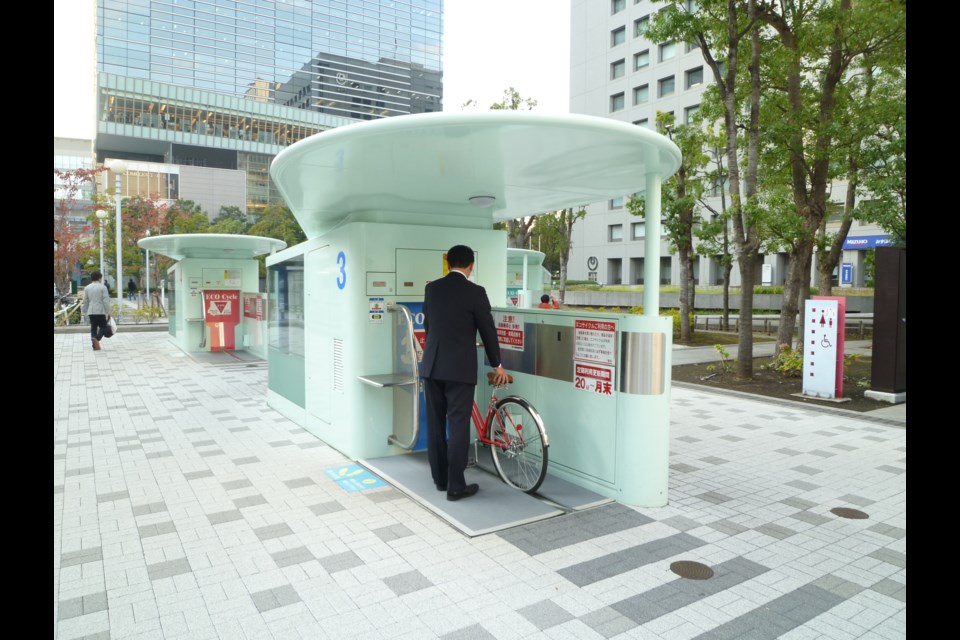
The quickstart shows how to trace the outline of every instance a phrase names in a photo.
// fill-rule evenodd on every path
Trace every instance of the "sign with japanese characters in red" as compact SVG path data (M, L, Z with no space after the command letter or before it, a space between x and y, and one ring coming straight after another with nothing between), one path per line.
M263 294L243 293L243 313L244 317L262 321L264 318L263 313L264 309L263 302Z
M576 389L607 396L614 396L614 369L610 366L581 363L577 362L575 365L575 374L574 381Z
M500 348L509 350L524 351L524 326L522 317L514 314L506 313L496 313L494 316Z
M575 323L575 339L574 360L616 366L616 323L609 321L577 319Z

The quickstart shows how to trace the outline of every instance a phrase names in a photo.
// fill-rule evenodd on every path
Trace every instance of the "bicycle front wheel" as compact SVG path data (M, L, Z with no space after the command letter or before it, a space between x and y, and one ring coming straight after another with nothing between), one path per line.
M545 477L548 463L548 443L543 422L536 410L525 399L515 396L509 396L498 401L493 412L489 415L486 427L486 432L492 441L490 445L492 460L501 479L510 486L528 493L533 493L540 487Z

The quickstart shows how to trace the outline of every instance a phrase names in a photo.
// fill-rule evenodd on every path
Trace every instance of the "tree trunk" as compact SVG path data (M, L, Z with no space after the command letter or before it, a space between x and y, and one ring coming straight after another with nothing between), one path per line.
M738 261L741 278L741 304L739 318L737 368L735 376L739 379L752 379L753 353L753 333L752 329L753 307L753 289L756 269L755 252L751 251L738 252Z
M723 331L729 331L729 314L730 306L729 302L730 290L730 282L733 265L732 261L728 260L724 264L723 295L723 308L721 325Z
M813 239L809 236L805 236L797 241L790 253L791 257L786 280L785 281L777 339L777 345L791 344L796 327L796 320L802 290L805 284L809 290L809 274L805 276L803 272L806 264L808 271L813 247Z
M805 324L805 301L809 299L810 295L810 288L812 251L808 256L802 270L803 276L798 302L798 327L796 349L803 349L804 329Z
M692 267L690 258L691 250L689 246L681 246L679 249L680 271L680 307L679 311L680 315L680 341L686 343L691 342L691 330L689 317L691 310L690 304L692 284L691 267Z
M856 201L856 189L858 185L858 149L860 142L858 137L852 150L848 163L847 185L845 194L844 211L841 226L825 259L818 260L818 282L820 295L832 295L832 271L838 264L842 251L842 247L852 224L852 216ZM867 98L870 94L868 85Z

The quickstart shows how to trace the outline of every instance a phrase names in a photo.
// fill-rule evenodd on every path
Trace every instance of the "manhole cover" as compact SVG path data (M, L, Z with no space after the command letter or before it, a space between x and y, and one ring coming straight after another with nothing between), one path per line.
M868 519L869 515L864 512L855 509L842 507L839 507L831 509L831 513L843 518L852 519Z
M688 561L678 561L670 564L670 570L676 574L684 578L698 580L705 580L713 577L714 573L712 569L708 566L698 562Z

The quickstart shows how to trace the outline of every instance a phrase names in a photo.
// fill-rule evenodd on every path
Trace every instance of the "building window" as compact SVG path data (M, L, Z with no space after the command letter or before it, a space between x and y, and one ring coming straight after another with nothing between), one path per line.
M619 78L623 76L625 72L625 62L624 58L610 64L611 68L611 79L615 79Z
M690 125L694 116L700 108L699 104L696 105L690 106L685 108L684 113L685 120L684 123Z
M699 45L695 42L686 42L685 45L685 53L689 53L695 50L699 50Z
M626 0L611 0L611 14L615 14L625 10Z
M645 238L644 226L644 222L636 222L631 224L631 240L637 240Z
M634 69L635 71L648 66L649 64L649 50L644 50L644 51L634 54Z
M637 105L648 101L649 97L649 86L647 84L640 86L633 88L633 104Z
M624 200L623 195L615 198L608 200L608 209L613 210L618 209L622 209L624 205Z
M610 96L610 111L613 112L619 111L624 109L624 93L622 92L615 95Z
M645 16L634 21L634 37L639 37L644 35L649 27L649 16Z
M688 89L703 84L703 66L688 70L685 74L686 78L685 83L686 81L685 87Z
M608 240L611 242L621 242L623 239L623 224L617 224L608 226Z
M625 43L625 27L621 27L612 31L611 32L611 47L619 45Z
M674 58L676 55L676 43L664 43L659 45L659 61L662 62Z
M699 3L695 0L686 0L686 8L687 12L691 13L696 13L699 8Z
M644 119L637 120L633 122L633 124L639 126L647 128L649 128L649 120L646 118L642 118Z
M663 97L674 93L675 89L675 83L674 76L669 76L669 77L658 80L658 97Z

